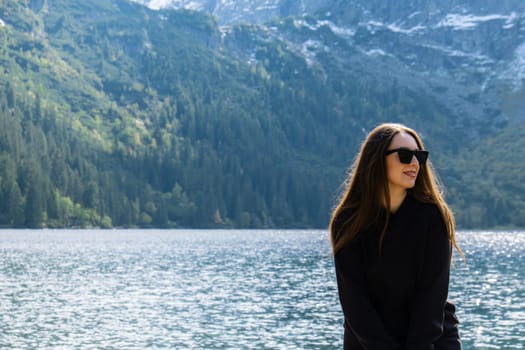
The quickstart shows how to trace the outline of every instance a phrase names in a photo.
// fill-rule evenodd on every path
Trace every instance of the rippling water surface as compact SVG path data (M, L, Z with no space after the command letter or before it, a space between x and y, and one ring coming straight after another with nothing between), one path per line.
M6 231L0 231L0 348L29 349L333 349L342 347L342 317L338 301L332 260L326 231L141 231L137 230L89 231ZM458 258L452 273L450 297L458 307L464 349L525 349L525 232L459 232L459 241L468 258L466 264Z

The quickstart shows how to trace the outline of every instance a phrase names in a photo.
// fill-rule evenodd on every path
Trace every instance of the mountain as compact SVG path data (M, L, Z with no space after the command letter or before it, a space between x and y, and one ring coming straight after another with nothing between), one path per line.
M321 71L326 81L361 81L375 87L379 95L402 90L444 117L439 121L432 120L431 113L420 107L409 110L407 118L401 113L379 116L370 116L370 120L402 120L427 133L436 145L446 144L440 151L458 158L465 158L464 168L454 165L454 171L444 171L442 177L450 188L452 202L461 203L457 215L461 224L471 227L483 226L495 202L517 203L523 200L524 188L503 189L495 181L483 181L481 185L470 176L474 168L487 169L479 178L500 176L501 161L494 168L471 161L471 152L488 141L507 144L502 135L518 135L525 121L524 83L525 73L525 3L515 0L493 2L489 0L419 1L393 2L353 0L314 1L258 0L252 1L190 1L141 1L147 5L155 7L186 8L209 13L215 16L221 25L225 43L238 58L250 64L258 64L257 55L262 43L274 40L304 59L311 69ZM504 210L512 212L496 225L519 221L523 225L523 212L515 211L509 203ZM518 159L525 159L523 147L504 148ZM516 174L523 174L524 168L518 166ZM485 195L476 194L473 201L471 194L480 191ZM251 31L250 36L236 34ZM491 204L477 206L479 202Z
M457 1L442 3L423 1L388 6L376 1L172 2L176 9L162 7L160 2L148 2L149 7L124 0L34 0L22 2L3 0L0 15L0 222L1 226L44 227L94 226L113 227L326 227L338 189L366 131L381 121L400 121L422 132L433 161L447 187L447 197L456 212L460 227L523 226L525 206L522 161L524 157L521 71L523 6L516 1L473 5Z
M482 1L414 1L391 3L358 0L346 1L293 1L283 0L229 1L150 1L139 1L153 8L184 8L207 12L216 16L227 37L229 26L237 24L256 24L269 36L284 40L289 49L304 57L310 64L323 63L315 58L320 55L330 55L330 62L338 62L343 72L373 77L381 84L391 84L394 80L398 86L424 92L450 109L449 113L471 117L475 123L491 118L494 125L523 121L525 117L522 99L525 70L525 4L519 0L496 2L488 0ZM246 51L245 56L250 58L250 53Z
M331 94L328 88L299 91L304 83L314 86L315 76L305 71L302 79L290 83L239 62L224 52L217 25L210 16L182 11L155 12L126 1L57 1L29 1L29 6L15 1L5 2L0 16L3 20L0 83L1 103L0 156L5 167L0 168L2 205L0 221L3 226L54 227L71 226L213 227L325 227L331 199L329 193L337 186L339 166L331 145L324 142L330 129L320 124L318 119L328 117L319 111ZM274 60L292 65L300 62L292 54L282 54ZM340 127L346 123L340 119L333 122Z

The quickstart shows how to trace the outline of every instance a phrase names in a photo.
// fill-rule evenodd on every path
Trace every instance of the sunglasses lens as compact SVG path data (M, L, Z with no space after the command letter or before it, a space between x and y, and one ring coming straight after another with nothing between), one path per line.
M426 164L425 163L428 157L428 152L426 151L416 151L415 154L416 157L420 165Z
M404 164L410 164L413 156L414 155L413 151L407 150L398 150L398 154L400 162ZM419 159L418 160L419 162Z

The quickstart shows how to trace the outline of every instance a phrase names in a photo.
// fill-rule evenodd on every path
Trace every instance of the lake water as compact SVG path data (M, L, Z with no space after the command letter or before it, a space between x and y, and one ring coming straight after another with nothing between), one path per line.
M104 231L2 230L0 234L0 349L337 349L342 347L342 315L338 301L332 260L326 231L265 231L237 230L233 231L115 230ZM525 349L525 232L458 232L458 239L467 257L466 264L457 258L451 277L450 298L458 307L464 349Z

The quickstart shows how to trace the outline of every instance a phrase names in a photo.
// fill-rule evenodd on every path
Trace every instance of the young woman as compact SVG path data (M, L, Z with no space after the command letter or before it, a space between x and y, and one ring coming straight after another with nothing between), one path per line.
M414 130L399 124L382 124L371 131L364 142L351 170L346 190L332 215L330 229L340 300L344 316L344 349L359 350L428 349L445 350L461 348L454 305L447 301L452 245L461 253L455 241L453 216L444 200L420 138Z

